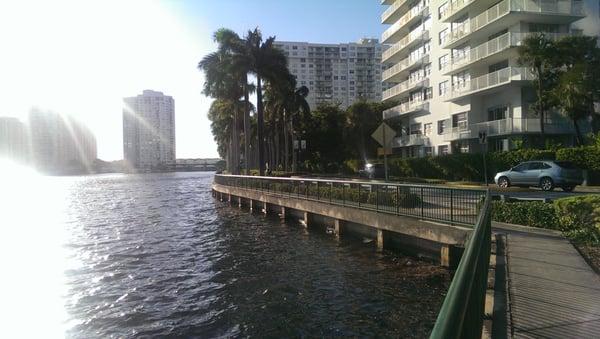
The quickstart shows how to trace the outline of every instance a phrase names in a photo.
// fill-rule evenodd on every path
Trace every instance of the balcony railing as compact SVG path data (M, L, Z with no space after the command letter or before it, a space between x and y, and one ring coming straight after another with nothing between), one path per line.
M407 0L396 0L390 7L385 10L381 16L381 22L384 23L398 10L409 1Z
M527 68L521 67L509 67L490 73L489 73L479 77L455 84L452 86L452 90L446 94L445 99L446 101L460 98L501 85L514 81L534 80L531 73Z
M430 145L430 140L428 137L421 134L412 134L410 135L403 135L394 139L392 142L392 147L402 147L415 146Z
M425 111L429 110L429 100L412 100L414 101L409 101L396 106L392 108L388 109L383 112L384 119L388 119L408 114L421 111Z
M382 62L385 62L391 58L405 49L414 42L418 40L424 40L428 39L429 35L429 30L422 31L418 31L414 31L409 34L393 45L382 53Z
M541 133L541 124L540 119L532 118L509 118L504 119L478 123L472 124L466 128L462 127L451 128L448 132L444 134L444 141L449 141L465 139L473 139L478 138L480 132L486 132L487 136L497 136L514 134L533 133ZM564 120L550 120L544 123L544 129L545 133L554 134L567 134L574 133L574 128L571 122Z
M456 0L454 1L450 1L447 6L445 10L441 13L441 20L444 21L449 17L453 15L459 11L463 9L468 5L476 1L477 0Z
M416 18L427 15L429 7L424 5L425 4L421 3L420 4L412 8L382 34L382 43L387 43L390 38L400 30L404 28L411 22Z
M471 49L463 55L454 58L444 67L443 72L450 72L461 69L473 63L505 50L512 47L520 46L527 37L540 33L518 33L508 32ZM546 37L552 40L557 40L563 37L570 35L569 33L542 33Z
M424 54L426 55L421 55L415 58L409 56L393 66L385 70L382 74L382 80L385 81L419 63L427 63L428 58L429 54Z
M555 1L533 0L503 0L479 15L471 19L466 21L460 25L450 33L444 47L446 48L474 32L477 31L511 12L525 12L547 14L557 14L579 16L583 16L583 6L582 1Z
M428 78L424 77L425 78L413 79L409 79L383 92L382 96L383 100L387 100L396 96L400 95L418 87L428 86Z

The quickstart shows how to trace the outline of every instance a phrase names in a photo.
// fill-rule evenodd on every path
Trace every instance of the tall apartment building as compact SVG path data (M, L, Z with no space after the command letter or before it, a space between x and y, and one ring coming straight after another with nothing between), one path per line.
M13 117L0 117L0 158L5 158L20 162L27 162L29 158L29 144L28 142L29 138L26 124L22 122L18 119Z
M123 121L123 136L124 158L132 169L146 171L174 168L176 153L174 99L170 96L166 96L161 92L144 90L143 94L132 97L124 98Z
M382 54L382 62L392 64L383 74L383 81L397 84L383 92L383 101L395 100L401 104L384 112L384 117L398 132L392 143L394 153L410 156L440 155L459 152L476 152L482 150L478 137L480 132L486 132L489 150L507 150L513 146L512 140L521 140L527 144L539 143L540 122L531 108L536 96L531 86L532 74L517 63L517 48L529 34L541 32L552 39L571 34L581 34L582 30L576 26L585 16L583 1L562 0L382 0L381 5L389 5L381 17L382 24L390 25L382 35L382 43L390 45ZM571 142L574 130L571 122L554 112L547 117L545 125L546 134L567 144ZM593 20L585 26L586 31L595 31ZM588 15L599 16L596 3L595 12Z
M95 137L87 127L70 116L65 116L55 113L33 109L29 114L28 128L31 150L30 154L32 163L40 170L54 172L82 172L91 171L97 156L97 146Z
M276 41L275 46L283 50L288 58L288 65L292 74L296 76L298 86L305 86L309 88L309 95L307 99L312 109L323 103L338 103L343 107L347 107L357 100L380 101L382 90L381 76L383 68L381 61L382 46L377 39L369 39L363 38L356 43L338 44L321 44L302 42L294 42Z

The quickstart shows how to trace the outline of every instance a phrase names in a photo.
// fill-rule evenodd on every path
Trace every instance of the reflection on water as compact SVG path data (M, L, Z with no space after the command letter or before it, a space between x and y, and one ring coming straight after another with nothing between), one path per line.
M3 192L2 233L2 268L10 279L2 279L2 300L8 300L10 330L17 335L36 330L45 337L170 336L348 336L425 336L432 326L449 281L448 273L435 266L391 254L377 255L371 247L355 241L336 241L328 235L307 231L291 223L284 225L275 217L253 215L213 200L210 194L211 173L169 173L164 174L130 175L119 174L82 177L37 177L33 179L15 174L11 180L1 179L8 188Z

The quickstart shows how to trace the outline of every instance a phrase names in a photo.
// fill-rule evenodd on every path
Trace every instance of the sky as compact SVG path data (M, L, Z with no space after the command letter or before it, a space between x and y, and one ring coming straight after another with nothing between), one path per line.
M347 43L365 37L379 37L384 28L378 21L383 9L378 0L306 0L302 1L248 0L101 0L62 0L46 1L20 0L0 2L0 91L1 95L0 116L15 116L25 121L29 110L34 107L74 116L91 128L97 138L99 159L117 160L122 158L122 98L140 94L145 89L160 91L173 97L175 102L177 158L218 157L206 114L212 100L202 95L203 75L197 68L198 61L216 48L211 33L224 26L242 34L258 26L265 36L275 35L278 40L332 43Z

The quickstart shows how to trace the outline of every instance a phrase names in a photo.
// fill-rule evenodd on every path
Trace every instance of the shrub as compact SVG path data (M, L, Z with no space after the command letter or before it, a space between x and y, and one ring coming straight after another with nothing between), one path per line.
M600 243L600 195L587 195L558 199L553 203L559 221L560 229L568 236L577 240L587 242Z
M492 220L502 222L551 229L559 229L559 220L557 217L556 212L552 204L537 201L527 202L510 202L494 201L492 204Z

